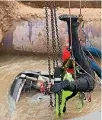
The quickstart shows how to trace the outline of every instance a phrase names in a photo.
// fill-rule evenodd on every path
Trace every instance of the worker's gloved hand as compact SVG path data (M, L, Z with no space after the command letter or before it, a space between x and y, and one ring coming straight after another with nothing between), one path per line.
M55 84L51 86L50 90L53 92L58 94L60 91L66 89L70 84L68 80L65 80L59 83L55 83Z

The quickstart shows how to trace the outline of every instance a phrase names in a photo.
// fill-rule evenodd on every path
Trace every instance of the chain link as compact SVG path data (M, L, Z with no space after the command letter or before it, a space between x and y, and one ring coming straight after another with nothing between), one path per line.
M50 59L51 59L50 55L49 44L50 40L49 39L49 29L48 18L48 14L47 1L45 4L45 8L46 22L46 28L47 42L47 46L48 60L48 67L49 77L49 81L51 81L51 64Z
M55 22L54 20L55 24L56 36L58 48L58 52L57 57L59 54L59 56L61 60L61 66L63 64L62 59L62 54L60 41L58 31L57 20L56 11L56 7L55 0L53 4L54 14L54 18ZM60 106L62 102L62 91L61 91L58 96L59 96L59 116L61 114L61 110Z
M61 45L58 32L58 27L57 23L56 10L56 6L55 1L53 7L54 5L54 14L55 20L54 18L55 22L56 34L58 47L59 52L58 50L59 54L58 55L60 56L61 60L61 66L62 64L62 56Z
M51 23L52 37L52 41L53 55L53 69L55 69L55 67L58 67L58 56L59 54L61 59L62 57L61 45L60 42L58 32L57 20L56 15L56 10L55 1L50 1L49 5L51 17ZM48 7L47 9L48 5L48 2L46 2L45 12L46 16L46 25L47 39L47 45L48 59L48 67L49 73L51 73L51 69L50 64L51 66L50 60L50 56L49 45L50 47L49 42L49 30L48 26L49 28L48 23ZM58 44L58 55L57 53L57 49L56 44ZM61 65L62 63L62 58L61 60Z
M48 16L48 9L47 5L48 7L47 0L45 4L45 8L46 22L46 27L47 41L47 46L48 60L48 65L49 79L50 84L51 82L51 63L50 50L49 48L50 46L49 33L49 29ZM52 98L52 94L50 93L49 92L50 98L50 106L53 106Z
M53 54L53 69L55 69L55 67L58 67L58 59L56 47L56 41L55 34L55 30L54 17L53 5L53 1L51 1L50 11L51 13L51 24L52 36L52 40Z
M56 47L56 44L58 44L58 47L61 55L60 43L59 44L58 27L57 27L57 18L56 17L55 1L52 1L51 8L50 9L51 9L52 45L53 45L53 52L55 52L53 53L55 56L54 56L56 61L56 67L58 67L58 55L59 53L57 55L57 50L56 49L57 47ZM62 109L60 108L61 106L60 106L62 102L62 92L59 93L58 98L59 99L58 105L59 104L59 116L61 114L61 111L60 110ZM55 35L57 36L55 37ZM56 30L56 33L55 30ZM56 40L56 39L58 39ZM53 8L52 7L53 7ZM57 37L57 38L56 38ZM60 57L61 57L61 56ZM55 67L55 66L54 66ZM55 99L56 99L56 98Z
M50 8L51 20L51 27L52 37L52 41L53 55L53 70L55 70L55 67L58 67L58 54L60 54L60 58L62 56L60 43L59 40L58 32L57 21L56 14L55 3L54 2L56 1L50 1L49 4L51 5L48 6L48 2L46 2L45 10L46 20L46 26L47 40L47 45L48 59L48 64L49 76L50 78L49 78L51 82L51 69L50 56L50 51L49 46L50 48L49 42L50 44L49 37L49 31L48 16L48 7ZM60 106L62 99L62 95L60 92L59 98L60 96L59 101L59 114L60 112ZM53 106L52 97L51 93L50 96L50 105ZM59 52L57 55L56 43L57 45L58 43Z

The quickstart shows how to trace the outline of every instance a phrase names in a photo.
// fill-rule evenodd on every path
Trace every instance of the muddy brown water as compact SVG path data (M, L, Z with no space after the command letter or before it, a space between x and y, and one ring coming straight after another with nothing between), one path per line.
M30 102L30 98L37 93L35 92L29 93L31 94L26 93L21 96L20 100L13 109L12 111L10 110L13 105L13 102L10 103L9 97L8 96L8 92L11 84L16 75L22 71L27 70L38 70L47 71L47 57L41 56L40 57L36 56L21 56L2 54L4 55L0 55L0 120L55 120L57 119L54 112L54 108L48 107L49 103L49 101L47 100L39 102L37 100L36 104L35 102ZM92 112L97 111L101 109L101 95L100 97L101 92L101 88L97 85L96 86L93 93L92 91L92 102L84 101L85 104L83 108L79 110L77 109L76 108L78 102L78 98L76 97L75 97L67 102L67 111L63 117L62 119L66 119L71 118L82 116Z

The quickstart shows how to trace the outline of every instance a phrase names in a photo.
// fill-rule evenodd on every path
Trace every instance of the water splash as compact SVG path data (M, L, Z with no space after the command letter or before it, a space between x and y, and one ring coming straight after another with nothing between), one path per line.
M49 96L47 95L43 95L42 93L38 93L34 95L29 99L30 104L31 103L38 103L44 101L49 101Z
M9 103L9 110L12 115L16 110L16 104L13 98L9 95L8 97Z

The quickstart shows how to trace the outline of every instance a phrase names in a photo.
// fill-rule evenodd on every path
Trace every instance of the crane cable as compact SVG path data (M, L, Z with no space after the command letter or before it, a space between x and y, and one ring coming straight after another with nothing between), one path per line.
M70 26L69 39L69 50L71 50L71 56L73 61L74 71L74 79L76 79L76 75L75 62L74 63L75 59L75 58L73 54L72 43L72 31L71 27L72 29L71 25L72 27L71 14L71 5L70 0L69 1L69 12L70 20L70 24L69 28Z
M70 31L69 40L69 48L71 51L72 48L70 48L71 47L72 47L72 35L71 24L71 17L70 4L70 0L69 1L69 9L70 21Z

